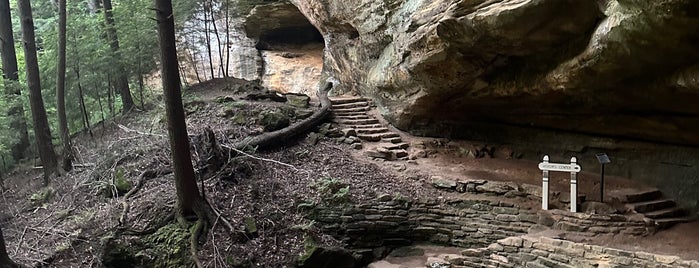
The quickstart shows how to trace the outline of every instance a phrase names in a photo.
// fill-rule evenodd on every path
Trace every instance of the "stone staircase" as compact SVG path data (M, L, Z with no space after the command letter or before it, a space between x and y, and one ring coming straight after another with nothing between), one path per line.
M335 97L331 98L332 122L338 124L348 136L355 136L361 140L370 143L365 147L367 156L374 158L379 158L389 160L405 160L408 156L408 150L409 144L404 142L399 134L385 126L381 121L373 116L369 113L372 109L372 101L363 97Z
M694 221L695 219L689 215L689 211L678 206L674 200L666 198L659 189L647 189L649 190L633 191L628 191L621 194L619 200L620 201L626 204L626 208L641 214L648 218L653 219L660 229L668 228L676 224Z

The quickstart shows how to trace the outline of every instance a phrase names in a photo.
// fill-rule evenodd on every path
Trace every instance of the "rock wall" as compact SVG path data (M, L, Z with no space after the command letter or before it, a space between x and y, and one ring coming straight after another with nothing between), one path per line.
M597 215L581 213L574 213L557 210L543 211L538 212L521 208L512 203L487 198L443 200L431 199L408 201L402 198L393 198L384 196L375 202L342 208L332 207L317 207L311 216L324 232L342 239L352 249L370 249L384 247L396 247L410 244L416 241L428 241L440 244L468 248L484 247L500 239L527 234L532 227L558 230L589 235L608 234L647 235L656 231L652 222L644 221L643 217L636 217L616 214L610 215Z
M644 252L634 252L592 245L586 245L563 240L546 237L539 237L524 236L520 237L512 237L500 240L490 245L486 248L466 250L462 253L465 257L451 261L455 264L470 267L481 267L486 264L490 267L572 267L581 268L604 267L675 267L694 268L699 267L699 261L691 260L684 260L676 256L661 255Z
M679 144L699 145L699 106L694 105L699 98L699 89L696 85L696 63L699 58L699 32L695 31L699 23L699 2L688 0L610 0L588 1L564 0L441 0L437 1L405 0L371 1L291 0L318 29L326 40L325 63L327 74L337 78L345 91L355 91L374 98L384 116L401 129L436 134L441 130L436 124L467 125L472 122L486 122L550 128Z

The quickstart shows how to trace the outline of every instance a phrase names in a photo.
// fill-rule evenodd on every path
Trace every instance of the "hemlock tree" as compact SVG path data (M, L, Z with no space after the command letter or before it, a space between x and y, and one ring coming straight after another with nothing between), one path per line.
M29 89L29 96L37 147L43 167L44 175L44 183L48 184L49 176L57 170L57 162L51 139L51 135L46 112L43 101L41 90L40 77L35 40L34 27L30 0L18 0L18 5L20 16L23 41L23 47L25 54L25 61L27 76L27 82Z
M160 53L162 69L162 83L164 94L170 146L171 147L172 161L178 200L178 209L181 216L191 215L195 214L201 219L207 220L204 210L205 202L199 192L192 165L189 147L189 141L185 121L185 114L181 97L181 89L179 71L175 41L175 31L171 0L155 0L155 9L157 14L158 30L160 45Z
M9 0L0 0L0 55L2 59L3 78L5 79L5 92L6 100L10 103L7 115L10 121L9 128L17 131L18 136L12 143L10 150L15 161L23 158L25 152L29 145L27 127L24 115L24 109L20 97L20 88L18 84L18 70L10 11Z
M63 149L62 153L63 157L63 161L62 166L63 170L68 171L72 170L72 146L68 127L65 104L66 57L66 21L67 17L66 10L66 0L58 0L58 11L59 15L58 32L58 50L56 88L57 108L60 137L63 144Z
M12 268L19 267L17 264L12 261L9 257L6 249L4 237L2 231L2 229L0 229L0 268Z
M108 41L114 55L118 63L115 65L117 74L115 85L121 96L123 113L126 114L134 107L134 102L129 87L127 74L121 63L121 57L119 49L119 42L118 38L112 10L112 4L111 0L102 0L104 11L105 24Z

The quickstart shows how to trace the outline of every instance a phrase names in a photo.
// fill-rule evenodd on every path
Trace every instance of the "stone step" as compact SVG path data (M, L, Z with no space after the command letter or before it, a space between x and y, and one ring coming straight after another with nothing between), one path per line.
M653 189L649 190L631 193L626 194L626 201L629 203L635 203L647 201L656 200L662 198L663 195L662 192L656 189Z
M395 153L396 158L401 158L406 157L408 156L408 152L406 150L400 149L391 149L391 151Z
M409 146L409 144L405 143L383 143L378 146L391 150L403 149L407 149Z
M395 133L391 132L387 132L385 133L363 134L358 134L357 137L363 140L375 142L380 141L385 138L388 138L399 137L399 135Z
M384 127L379 127L381 128L360 128L356 129L356 132L359 134L367 134L382 133L389 132L389 129Z
M339 109L352 108L365 107L369 107L369 102L363 101L365 102L355 102L340 104L334 104L332 105L332 109Z
M674 226L675 224L691 222L695 220L693 217L688 216L686 217L666 218L654 220L660 229L665 229Z
M681 208L677 207L672 207L664 209L653 211L645 213L643 214L647 217L653 219L667 218L682 217L687 215L687 211Z
M370 119L372 118L365 114L360 114L362 115L334 115L333 118L336 119L342 120L343 119L347 120L366 119Z
M381 140L388 143L399 143L403 142L401 137L394 137L390 138L385 138Z
M364 125L377 124L380 122L376 119L370 119L364 119L348 120L344 120L334 119L333 122L345 125Z
M674 201L670 199L662 199L660 200L656 200L641 202L631 203L627 204L635 211L639 213L644 213L668 208L673 207L676 205Z
M361 111L349 112L337 111L333 111L333 115L336 116L349 116L362 115L366 115L366 111Z
M370 125L358 125L354 128L358 129L375 128L380 128L384 126L380 124L372 124Z
M339 97L337 98L331 98L330 100L332 104L343 104L357 102L366 102L369 100L363 97Z
M343 113L360 112L364 113L369 110L370 110L370 107L363 107L345 108L339 108L331 107L332 112L335 113L339 113L339 114Z

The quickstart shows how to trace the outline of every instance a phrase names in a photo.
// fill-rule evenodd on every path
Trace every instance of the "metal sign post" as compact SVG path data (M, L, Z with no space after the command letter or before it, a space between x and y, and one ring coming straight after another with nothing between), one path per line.
M600 202L604 203L604 182L605 164L611 163L610 159L606 153L600 153L596 154L597 161L601 164L600 187Z
M549 172L552 171L571 172L571 186L570 209L571 212L577 212L577 173L581 171L581 167L577 163L577 158L572 156L570 164L554 163L549 163L549 156L545 155L542 162L538 165L539 169L543 171L542 200L542 210L548 210L549 198Z

